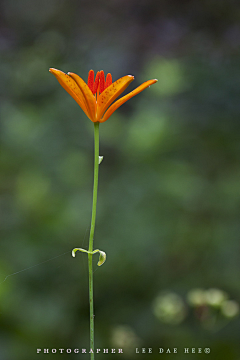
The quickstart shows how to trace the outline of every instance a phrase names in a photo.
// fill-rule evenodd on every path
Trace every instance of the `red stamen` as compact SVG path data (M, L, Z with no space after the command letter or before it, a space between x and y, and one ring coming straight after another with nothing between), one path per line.
M92 89L93 94L96 94L99 84L99 80L100 74L101 73L97 72L94 85L93 86L93 91Z
M92 70L89 71L88 80L88 85L89 89L93 92L94 82L94 71Z
M112 84L112 77L111 73L108 73L106 77L106 80L104 88L105 89Z
M100 90L99 88L100 92L101 94L104 90L105 86L105 79L104 72L102 69L100 72Z

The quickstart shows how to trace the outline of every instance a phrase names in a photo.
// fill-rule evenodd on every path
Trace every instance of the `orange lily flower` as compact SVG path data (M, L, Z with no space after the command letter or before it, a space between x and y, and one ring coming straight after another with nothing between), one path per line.
M121 98L115 102L116 98L121 94L134 79L133 75L127 75L119 79L112 83L112 77L110 73L107 74L106 79L103 71L97 72L96 76L94 81L94 71L90 69L87 83L80 77L77 74L69 72L66 74L59 70L52 68L48 69L57 79L61 85L73 98L79 105L92 122L105 122L112 114L116 110L125 102L151 85L158 81L155 79L146 81L134 90Z

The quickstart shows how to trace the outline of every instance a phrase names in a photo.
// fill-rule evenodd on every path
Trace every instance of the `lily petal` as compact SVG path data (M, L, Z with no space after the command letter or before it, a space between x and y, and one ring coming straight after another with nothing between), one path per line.
M128 86L134 79L135 78L131 75L127 75L117 80L106 88L100 95L98 98L97 102L98 106L97 113L97 118L101 123L101 120L100 120L104 113L111 104Z
M48 69L57 79L60 84L72 97L75 100L85 113L92 121L91 116L91 115L87 107L87 105L82 91L77 84L74 79L73 79L68 75L61 71L53 68Z
M123 104L134 96L136 95L151 85L157 82L159 80L154 79L153 80L149 80L145 82L138 87L134 90L128 94L124 96L111 105L106 112L102 118L98 121L101 122L101 123L106 121L112 114L115 110L116 110Z
M69 72L68 75L75 80L75 81L81 90L83 94L85 101L87 109L88 110L91 117L89 118L94 122L96 122L96 101L94 96L92 92L88 86L85 82L81 77L74 73Z

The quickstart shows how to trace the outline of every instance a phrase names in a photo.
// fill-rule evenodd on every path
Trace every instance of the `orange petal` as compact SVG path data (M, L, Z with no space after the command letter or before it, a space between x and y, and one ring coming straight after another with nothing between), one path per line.
M149 80L145 82L138 87L134 90L128 94L124 96L111 105L104 115L102 119L99 120L99 122L105 122L112 114L115 110L116 110L123 104L131 98L139 93L151 85L157 82L159 80L154 79L153 80Z
M56 77L60 84L73 98L79 105L88 117L92 120L91 115L86 105L85 99L82 91L78 86L76 82L69 76L63 72L59 70L50 67L49 71Z
M98 108L97 111L97 118L99 122L101 118L106 110L111 104L127 87L134 79L135 78L131 75L127 75L119 79L110 85L102 92L98 98L97 103Z
M85 100L86 107L90 115L90 119L94 122L96 122L96 101L94 96L92 92L89 88L88 86L83 79L76 74L74 73L69 72L68 75L76 82L78 86L81 90L83 94L83 96Z

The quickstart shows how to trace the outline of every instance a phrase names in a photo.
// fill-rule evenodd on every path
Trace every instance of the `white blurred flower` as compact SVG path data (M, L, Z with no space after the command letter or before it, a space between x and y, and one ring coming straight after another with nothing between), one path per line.
M227 293L219 289L215 288L213 288L206 290L195 288L197 289L190 290L187 296L188 303L192 306L200 306L209 305L215 307L220 307L221 305L228 297Z
M239 313L239 305L236 301L232 300L227 300L222 303L221 310L222 314L226 317L231 318L236 317Z
M213 288L208 290L207 289L205 296L206 296L206 300L207 304L211 306L220 307L221 305L228 297L227 293L219 289Z
M177 324L181 323L184 319L186 315L186 308L184 303L181 297L174 293L172 293L168 292L170 293L165 293L161 294L154 300L153 307L153 311L155 315L160 321L171 324Z
M190 305L193 306L202 306L206 304L206 294L205 290L198 288L197 288L188 292L187 296L187 300Z
M128 354L132 353L132 349L138 347L141 342L140 338L136 335L134 331L130 326L124 325L119 325L114 328L112 332L112 341L111 341L114 347L118 348L122 348L124 352Z

